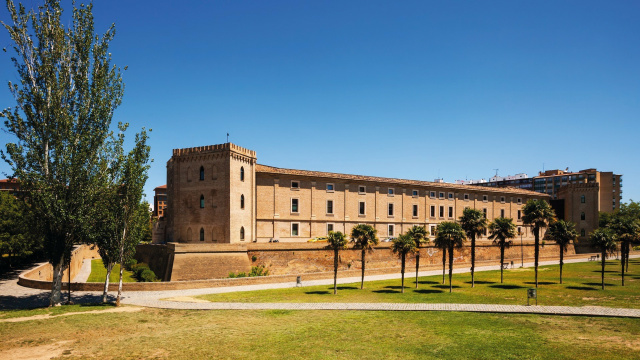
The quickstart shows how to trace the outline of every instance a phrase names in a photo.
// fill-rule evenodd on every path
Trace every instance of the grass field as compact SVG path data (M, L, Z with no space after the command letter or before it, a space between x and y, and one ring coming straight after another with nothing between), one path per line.
M504 283L500 285L500 271L477 272L475 288L471 288L469 273L453 275L453 293L449 293L448 274L447 283L442 285L442 275L419 278L419 289L415 289L415 273L406 273L405 294L401 293L400 279L371 282L366 282L364 291L359 289L360 283L338 285L338 294L333 296L333 286L322 286L203 295L198 298L219 302L389 302L454 303L527 304L526 289L534 286L534 268L504 270ZM640 308L640 259L631 259L629 268L630 272L625 277L625 287L620 286L620 261L607 261L605 276L606 290L601 290L600 262L590 262L565 264L563 274L563 284L559 284L559 265L539 267L538 305L597 306Z
M437 312L304 311L208 311L145 309L134 313L86 314L14 323L0 323L0 358L36 357L40 352L65 358L180 359L219 358L228 359L283 359L290 358L313 359L536 359L640 359L640 320L634 319L595 318L528 315Z
M88 282L104 282L106 278L106 270L103 264L101 259L96 259L91 261L91 273L87 281ZM119 282L119 276L120 266L117 264L114 266L110 275L110 282ZM133 277L133 273L124 269L123 276L123 282L136 282L137 280Z

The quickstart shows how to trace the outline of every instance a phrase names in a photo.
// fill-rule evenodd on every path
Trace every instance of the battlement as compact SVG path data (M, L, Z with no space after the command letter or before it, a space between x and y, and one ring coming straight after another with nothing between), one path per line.
M215 152L227 151L231 151L247 156L255 158L256 156L256 152L252 150L247 149L232 143L226 143L222 144L218 144L205 146L178 149L173 149L173 156L183 156L195 154L201 154Z

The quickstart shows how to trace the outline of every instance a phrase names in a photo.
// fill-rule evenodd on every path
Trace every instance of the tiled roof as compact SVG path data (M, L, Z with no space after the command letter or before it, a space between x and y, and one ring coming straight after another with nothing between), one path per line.
M528 190L518 188L510 187L493 188L489 187L481 187L469 185L463 185L447 183L441 183L425 181L390 178L336 173L290 169L286 169L258 164L256 166L256 172L262 173L300 176L317 177L346 180L385 183L390 183L404 185L411 185L435 188L440 189L453 189L474 191L481 192L488 192L508 194L518 194L531 196L548 197L548 195Z
M161 190L165 190L167 189L167 185L165 184L166 185L161 185L155 188L154 187L154 191Z

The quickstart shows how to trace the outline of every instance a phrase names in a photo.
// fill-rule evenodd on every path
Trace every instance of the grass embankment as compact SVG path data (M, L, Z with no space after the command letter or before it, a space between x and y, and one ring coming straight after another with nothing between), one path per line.
M106 269L103 264L102 259L96 259L91 261L91 273L87 281L88 282L100 282L104 283L106 279ZM119 276L120 268L119 264L115 264L113 268L110 275L110 282L114 283L119 281ZM123 282L137 282L136 278L133 275L133 273L125 269L123 273Z
M447 283L443 285L441 275L419 278L419 288L415 290L415 273L406 272L405 293L401 293L400 279L370 282L365 282L365 290L360 290L360 283L338 285L338 294L333 296L333 286L321 286L203 295L198 298L216 302L377 302L442 303L527 304L526 289L534 286L534 268L504 270L504 283L500 285L500 271L476 272L474 289L470 284L471 278L469 273L453 274L453 293L449 293L448 276L447 272ZM606 261L605 278L606 289L601 291L601 262L590 262L566 264L563 269L563 284L559 284L559 265L539 267L538 305L589 306L600 306L630 308L640 308L640 259L631 259L629 268L630 272L625 276L625 287L620 286L620 261Z
M23 310L6 310L0 311L0 319L4 319L22 317L27 317L39 315L49 315L53 316L67 313L109 309L114 307L114 304L77 304L75 305L68 305L52 307Z
M273 359L292 358L315 359L465 359L542 359L601 359L605 358L640 359L640 323L637 319L569 317L510 314L452 313L446 312L294 311L209 311L146 309L135 313L107 313L53 318L44 320L0 324L0 358L15 358L47 349L47 355L68 358L165 358L178 359L211 358L239 359L248 358Z

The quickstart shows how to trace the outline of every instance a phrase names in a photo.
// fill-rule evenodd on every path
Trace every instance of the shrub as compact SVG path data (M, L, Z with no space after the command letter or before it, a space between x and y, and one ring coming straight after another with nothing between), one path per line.
M634 245L633 250L640 250L640 245L636 246L635 247Z
M266 266L262 265L258 265L260 266L254 266L251 268L251 272L249 273L249 277L263 276L267 276L269 274L269 270L264 267Z
M254 262L257 261L257 258L254 254L251 259L253 263Z
M132 258L126 262L125 263L125 269L130 270L128 271L133 271L132 269L136 264L137 266L137 260Z
M151 270L147 268L141 272L139 280L143 281L144 282L153 282L157 280L155 273Z

